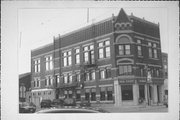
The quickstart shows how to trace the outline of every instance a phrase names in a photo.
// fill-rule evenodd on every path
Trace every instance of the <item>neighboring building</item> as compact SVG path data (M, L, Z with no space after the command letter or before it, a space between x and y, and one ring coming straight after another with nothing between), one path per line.
M162 57L163 71L164 85L164 89L165 95L168 95L168 54L166 53L162 53Z
M28 93L31 91L31 73L29 72L30 73L26 73L19 75L19 102L30 102L31 100L31 94Z
M45 46L35 49L31 51L31 65L32 79L31 83L32 87L32 99L37 106L42 99L68 98L75 98L78 104L83 99L88 100L92 103L97 104L111 104L116 106L129 105L139 105L139 99L143 97L148 105L160 103L163 101L163 85L164 81L162 71L162 58L159 25L131 15L129 17L122 8L118 15L93 24L83 28L58 37L54 37L54 42Z

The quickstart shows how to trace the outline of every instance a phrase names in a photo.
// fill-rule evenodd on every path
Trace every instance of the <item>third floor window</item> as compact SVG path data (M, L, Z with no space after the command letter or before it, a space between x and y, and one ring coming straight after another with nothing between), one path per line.
M72 62L71 51L67 51L63 53L63 65L64 67L72 65Z
M45 57L46 65L46 71L52 70L53 68L53 61L52 56L47 56Z
M94 45L89 45L84 47L83 48L83 59L85 63L87 62L94 63L95 62L94 55Z
M40 59L36 59L38 60L34 60L34 71L35 73L40 72Z
M108 39L107 41L99 42L98 45L98 55L99 59L106 58L110 57L110 42Z
M119 55L130 55L131 53L130 49L130 45L120 45L118 46L119 50Z
M79 64L80 62L80 50L81 49L77 48L75 50L75 64Z

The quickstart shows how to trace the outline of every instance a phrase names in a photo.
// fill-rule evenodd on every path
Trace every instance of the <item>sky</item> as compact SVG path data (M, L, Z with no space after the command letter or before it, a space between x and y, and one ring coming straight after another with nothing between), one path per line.
M83 7L84 8L78 7L80 8L73 8L43 9L19 9L18 14L18 27L19 41L18 48L19 61L18 59L19 64L19 68L18 73L20 74L30 72L31 49L32 50L39 47L53 42L53 38L54 36L58 36L58 34L62 35L69 32L88 25L99 21L110 17L111 17L113 13L116 17L117 16L121 8L116 8L110 7L112 8L89 7L91 8ZM160 25L161 43L162 51L167 53L168 51L168 42L167 37L168 39L167 32L168 32L167 25L168 20L167 17L167 9L165 8L130 8L126 7L128 8L123 8L128 16L129 15L133 14L135 16L142 18L144 17L144 19L153 22L157 24L158 22Z

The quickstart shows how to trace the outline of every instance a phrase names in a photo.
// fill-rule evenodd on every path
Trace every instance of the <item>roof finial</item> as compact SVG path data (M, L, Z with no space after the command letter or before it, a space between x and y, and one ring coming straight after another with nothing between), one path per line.
M112 23L116 22L115 21L115 17L113 12L112 17Z

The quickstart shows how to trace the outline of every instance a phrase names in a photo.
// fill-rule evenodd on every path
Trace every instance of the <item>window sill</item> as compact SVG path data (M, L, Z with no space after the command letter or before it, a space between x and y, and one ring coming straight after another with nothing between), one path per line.
M34 87L34 89L38 89L42 87L40 87Z
M84 81L85 83L94 82L96 81L94 80L87 80L89 81Z
M133 57L135 55L118 55L115 57Z
M98 58L98 61L107 60L111 59L111 57L106 57L108 58Z
M100 101L100 103L113 103L113 100L106 100L104 101Z
M98 101L94 100L96 101L91 101L90 99L90 103L96 103Z
M145 58L141 55L138 55L138 58Z
M78 64L73 64L76 66L80 66L80 63L76 63Z
M40 72L34 72L34 74L40 74Z
M148 58L154 60L160 60L157 58Z
M112 80L110 79L112 78L103 78L105 79L100 79L100 81Z
M122 102L133 102L133 100L122 100Z
M47 70L44 72L53 72L53 68L52 70Z
M61 68L69 68L73 66L71 65L69 66L65 66Z

